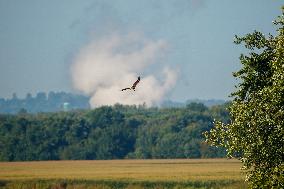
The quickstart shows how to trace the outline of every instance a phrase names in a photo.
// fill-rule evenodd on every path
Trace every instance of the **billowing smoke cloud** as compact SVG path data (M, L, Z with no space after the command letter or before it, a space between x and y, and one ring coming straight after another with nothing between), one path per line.
M75 89L79 90L91 96L90 103L92 107L96 107L104 105L112 105L116 103L132 105L133 104L137 104L135 105L146 103L146 105L150 106L154 103L158 103L175 84L177 76L176 71L173 70L165 66L162 68L161 73L152 73L147 75L144 73L145 69L149 69L149 65L157 63L159 58L164 55L168 45L165 41L161 40L155 41L146 39L140 35L132 33L124 36L116 34L109 35L99 40L94 41L81 50L73 62L71 70L73 83ZM122 88L126 87L130 87L140 74L141 80L136 89L136 91L121 91ZM163 79L158 80L157 75L161 75Z

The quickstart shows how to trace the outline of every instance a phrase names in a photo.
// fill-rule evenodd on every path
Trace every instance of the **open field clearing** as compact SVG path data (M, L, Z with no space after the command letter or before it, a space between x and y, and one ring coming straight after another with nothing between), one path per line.
M153 183L185 183L189 182L196 183L232 183L240 182L244 179L240 169L241 165L239 161L235 160L219 159L172 159L168 160L107 160L85 161L49 161L27 162L0 162L0 180L4 183L3 186L7 183L32 181L37 180L58 180L78 181L80 185L84 184L84 181L88 182L95 181L130 183L146 183L144 182Z
M240 169L241 165L239 161L235 160L217 159L180 159L182 160L175 159L173 160L107 160L85 161L50 161L28 162L0 162L0 179L3 180L26 179L87 179L94 180L132 179L141 181L145 180L150 181L184 181L191 180L195 181L212 180L224 180L228 179L233 180L241 180L243 177Z

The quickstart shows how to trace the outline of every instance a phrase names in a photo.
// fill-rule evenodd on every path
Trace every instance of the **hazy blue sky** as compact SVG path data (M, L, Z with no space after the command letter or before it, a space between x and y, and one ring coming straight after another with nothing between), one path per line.
M176 85L166 97L173 100L183 101L191 98L210 99L208 98L225 99L234 90L235 80L231 74L240 67L238 57L244 49L233 44L234 34L241 35L257 30L265 33L274 32L275 28L272 23L276 16L281 14L280 8L284 1L256 0L145 0L59 0L51 0L47 1L39 0L0 0L0 97L10 97L14 91L22 98L30 91L33 95L39 91L73 91L70 73L70 67L76 54L92 40L100 39L101 37L113 32L120 33L139 32L149 39L166 41L169 47L161 62L179 70L179 75ZM148 71L159 69L159 66L153 65Z

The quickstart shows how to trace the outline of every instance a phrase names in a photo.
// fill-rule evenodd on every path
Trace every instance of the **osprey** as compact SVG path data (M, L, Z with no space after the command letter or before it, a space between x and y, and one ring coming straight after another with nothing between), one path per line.
M128 90L134 90L135 92L136 85L139 83L140 79L140 75L136 81L135 81L131 87L128 87L126 88L120 90L122 91L130 89Z

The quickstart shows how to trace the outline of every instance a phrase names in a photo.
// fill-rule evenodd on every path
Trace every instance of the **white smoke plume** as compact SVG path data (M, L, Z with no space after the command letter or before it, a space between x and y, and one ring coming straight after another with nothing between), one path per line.
M154 41L146 39L140 35L136 34L129 34L124 36L116 34L113 34L92 42L81 50L74 60L71 69L72 79L75 89L79 90L91 96L90 103L92 107L96 107L104 105L113 105L117 103L130 105L137 104L135 105L146 103L147 107L162 100L166 93L175 85L177 77L176 71L164 66L161 72L163 80L158 80L156 76L159 73L152 73L148 75L142 74L150 65L156 63L158 58L162 56L167 48L167 43L162 40ZM125 91L121 91L122 88L131 86L138 76L141 76L141 81L137 86L136 91L129 90Z

